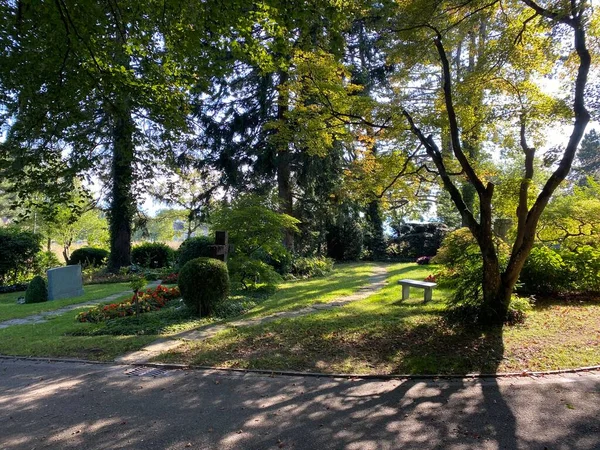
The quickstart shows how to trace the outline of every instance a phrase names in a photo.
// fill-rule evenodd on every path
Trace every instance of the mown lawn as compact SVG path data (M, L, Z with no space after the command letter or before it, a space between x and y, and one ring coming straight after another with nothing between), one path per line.
M334 273L326 277L321 277L305 280L297 280L283 283L279 285L276 292L246 314L245 317L265 316L277 312L298 309L320 303L325 303L344 296L349 295L368 283L369 278L373 273L375 265L371 263L345 263L335 265Z
M7 320L24 317L42 312L55 310L70 305L103 298L115 294L123 292L131 291L128 283L116 283L112 284L108 284L88 285L84 286L84 295L78 297L31 304L17 304L17 299L24 296L25 292L19 292L0 294L0 322Z
M189 343L157 359L166 362L182 362L205 366L310 371L326 373L389 374L463 374L477 372L487 373L561 369L600 364L600 301L570 302L546 301L537 304L525 324L487 331L461 327L450 327L441 317L447 292L437 288L432 303L422 304L422 291L416 289L408 301L401 302L401 289L396 282L402 278L423 279L436 268L411 264L397 264L388 268L388 285L378 293L365 300L353 303L341 308L294 319L284 319L264 325L229 329L204 342Z

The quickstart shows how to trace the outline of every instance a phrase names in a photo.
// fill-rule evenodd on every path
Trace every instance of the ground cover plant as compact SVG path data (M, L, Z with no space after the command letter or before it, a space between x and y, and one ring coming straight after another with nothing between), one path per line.
M401 289L397 282L401 278L425 279L436 267L411 264L397 264L389 267L389 282L380 292L367 299L336 309L293 319L283 319L263 325L228 329L209 340L190 343L159 357L160 361L177 362L224 367L311 371L327 373L376 373L383 374L422 373L431 374L547 370L593 365L600 363L600 299L570 301L546 300L537 302L522 325L486 328L449 323L444 317L445 306L451 291L444 289L435 289L432 303L422 304L423 291L411 289L411 299L401 302Z
M41 303L27 304L17 304L17 299L24 296L24 292L17 292L4 294L0 294L0 322L7 320L24 317L42 312L55 310L70 305L103 298L115 294L120 293L131 292L127 283L116 283L114 284L90 285L84 288L84 295L77 297L50 301Z

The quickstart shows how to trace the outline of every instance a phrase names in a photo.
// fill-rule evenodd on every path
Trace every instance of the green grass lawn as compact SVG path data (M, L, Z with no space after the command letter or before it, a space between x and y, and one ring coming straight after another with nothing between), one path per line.
M136 350L161 337L167 337L176 333L206 325L215 319L197 319L169 308L156 312L143 314L138 318L130 317L105 324L78 323L75 319L77 313L85 309L80 308L51 319L46 323L34 325L19 325L0 330L0 354L9 355L66 357L82 358L93 360L111 360L121 354ZM245 316L267 315L277 311L296 309L316 303L329 301L340 296L348 295L365 285L373 270L373 264L363 264L353 263L336 265L335 273L327 277L285 282L280 285L275 294L266 299L255 301L261 303ZM11 308L26 306L46 306L60 302L60 306L84 301L82 296L75 299L32 305L18 305L10 303ZM114 285L85 286L87 297L94 288L107 288ZM129 284L121 284L126 291Z
M4 294L0 294L0 322L7 320L24 317L42 312L55 310L70 305L103 298L120 292L131 291L128 283L117 283L113 284L108 284L88 285L84 286L84 295L78 297L31 304L16 304L18 297L24 296L24 292L17 292Z
M367 283L369 278L373 273L375 265L371 263L345 263L335 265L335 271L329 276L303 280L298 280L282 283L274 294L247 313L245 317L265 316L277 312L298 309L318 303L325 303L344 296L351 294Z
M341 308L294 319L284 319L264 325L229 329L204 342L190 343L162 356L157 360L224 367L311 371L326 373L397 374L437 374L482 372L486 373L569 368L600 364L600 300L591 300L581 303L569 303L554 301L540 302L531 313L525 324L486 332L470 328L448 326L441 317L447 292L438 288L434 292L433 301L425 306L422 302L423 290L411 290L411 300L400 302L401 290L396 281L402 278L424 279L435 268L408 264L396 264L388 267L389 283L378 293L365 300L356 302Z

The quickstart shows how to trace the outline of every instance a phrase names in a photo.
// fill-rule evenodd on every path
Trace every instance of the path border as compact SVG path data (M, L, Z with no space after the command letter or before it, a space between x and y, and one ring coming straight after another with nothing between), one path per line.
M36 357L0 355L0 360L8 360L53 363L80 364L132 367L149 367L167 370L183 370L210 371L232 373L243 373L275 376L296 377L355 379L374 380L391 380L404 379L409 380L426 379L431 380L454 379L466 379L542 377L551 375L572 374L600 371L600 365L545 371L534 371L486 373L452 374L347 374L273 370L265 369L243 369L164 363L124 363L113 361L98 361L81 359L50 357Z

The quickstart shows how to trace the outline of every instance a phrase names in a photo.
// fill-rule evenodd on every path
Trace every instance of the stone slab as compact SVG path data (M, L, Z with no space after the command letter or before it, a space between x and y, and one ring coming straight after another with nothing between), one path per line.
M81 265L71 265L69 266L61 267L49 269L47 272L48 284L48 300L56 300L66 298L78 297L84 294L81 269Z

